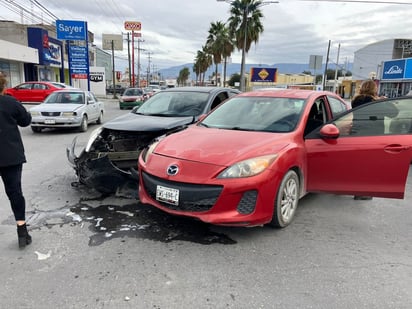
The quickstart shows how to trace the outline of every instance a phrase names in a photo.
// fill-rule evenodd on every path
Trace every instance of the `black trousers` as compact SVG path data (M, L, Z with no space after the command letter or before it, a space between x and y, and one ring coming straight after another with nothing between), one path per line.
M11 207L16 221L21 220L25 220L25 200L22 191L21 181L22 171L22 164L17 165L4 167L0 167L0 174L3 181L4 187L7 195L10 201Z

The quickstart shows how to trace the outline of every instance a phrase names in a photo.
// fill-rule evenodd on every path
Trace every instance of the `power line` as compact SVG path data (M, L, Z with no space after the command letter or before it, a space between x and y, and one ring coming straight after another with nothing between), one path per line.
M299 0L297 1L310 2L325 2L344 3L361 3L380 4L388 4L407 5L412 5L412 3L402 2L381 1L376 1L358 0Z

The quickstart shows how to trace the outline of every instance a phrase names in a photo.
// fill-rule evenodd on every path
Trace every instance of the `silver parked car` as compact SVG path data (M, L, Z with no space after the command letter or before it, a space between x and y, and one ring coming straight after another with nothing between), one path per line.
M87 131L89 123L94 123L101 124L103 121L104 107L104 103L98 100L92 92L76 89L68 89L53 92L46 98L44 102L37 106L33 107L29 110L32 116L31 128L33 132L41 132L42 129L47 128L77 128L83 132Z

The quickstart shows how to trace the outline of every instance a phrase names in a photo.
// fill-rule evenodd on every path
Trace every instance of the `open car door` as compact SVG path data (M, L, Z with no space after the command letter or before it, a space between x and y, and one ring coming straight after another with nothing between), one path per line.
M357 195L394 198L403 198L408 174L412 160L412 96L403 98L380 100L363 105L347 112L308 135L305 140L307 152L307 192L325 192L337 194Z

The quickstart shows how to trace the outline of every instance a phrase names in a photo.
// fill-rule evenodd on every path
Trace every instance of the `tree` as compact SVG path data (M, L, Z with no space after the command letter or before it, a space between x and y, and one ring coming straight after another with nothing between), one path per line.
M193 68L196 74L196 84L199 76L199 83L202 84L204 83L204 75L207 70L213 62L212 57L207 51L207 48L204 46L202 46L202 50L197 50L197 54Z
M189 68L185 67L184 68L180 70L179 75L177 79L178 86L179 85L185 85L190 75L190 73Z
M226 67L227 57L229 57L233 51L234 47L234 43L230 35L229 29L223 22L217 21L219 22L212 23L209 30L209 34L207 38L206 44L208 52L213 56L213 61L215 64L215 70L216 84L217 86L218 69L218 65L224 57L224 72L223 85L225 84L226 74Z
M240 74L236 73L232 75L231 76L231 77L228 82L228 85L232 87L236 86L235 85L235 83L239 83L240 81L240 76L241 78Z
M261 19L263 15L259 8L264 4L262 1L256 0L235 0L231 2L231 9L230 11L231 15L228 21L229 23L229 28L232 35L235 39L235 43L238 50L242 50L241 76L245 77L245 55L249 50L252 43L257 43L260 35L264 29ZM241 83L241 91L245 90L242 86L245 81L242 78Z

